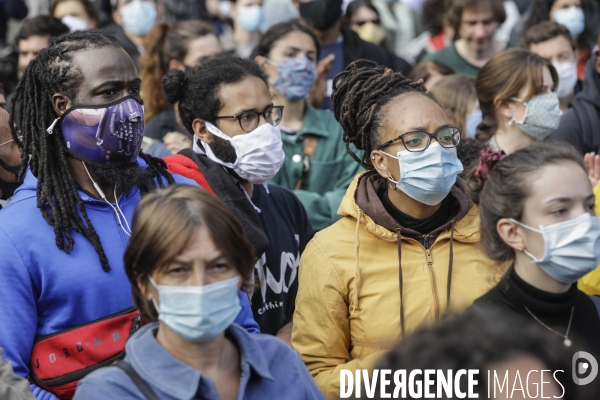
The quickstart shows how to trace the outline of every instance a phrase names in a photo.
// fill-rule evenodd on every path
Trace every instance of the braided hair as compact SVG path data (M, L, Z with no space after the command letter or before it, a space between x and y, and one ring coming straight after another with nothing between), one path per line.
M54 39L49 47L42 50L28 66L16 89L11 106L13 110L19 102L20 112L18 124L21 128L22 138L17 137L13 112L9 122L13 139L22 150L22 159L19 179L22 181L28 166L37 178L37 206L41 211L44 218L54 229L57 248L68 254L73 249L74 241L72 231L80 233L92 244L98 255L103 270L109 272L110 266L98 235L91 223L84 204L78 193L78 188L69 166L68 158L64 150L60 125L56 126L53 134L47 134L46 130L58 116L52 105L52 96L56 93L61 93L73 99L84 77L73 61L74 54L81 51L112 46L120 48L119 43L112 37L95 30L86 30L63 35ZM147 168L158 181L160 186L164 187L161 176L166 178L169 183L174 182L163 161L140 152L140 156L147 164Z
M359 60L349 64L344 71L336 75L333 81L332 106L335 117L343 128L343 137L347 151L364 169L373 170L374 168L370 159L370 153L377 148L379 137L378 131L381 123L379 112L390 100L400 95L408 93L420 93L429 97L421 80L414 82L407 78L401 73L379 65L372 61L366 60ZM350 147L350 143L363 152L361 159Z

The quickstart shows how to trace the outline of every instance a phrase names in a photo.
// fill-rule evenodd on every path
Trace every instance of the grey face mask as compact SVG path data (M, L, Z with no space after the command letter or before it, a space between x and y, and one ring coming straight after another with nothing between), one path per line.
M558 127L562 113L559 106L559 100L556 93L549 93L532 97L530 100L526 101L516 98L511 98L511 100L523 103L526 107L525 118L521 121L517 121L513 118L507 123L511 126L514 122L523 132L537 140L543 140Z

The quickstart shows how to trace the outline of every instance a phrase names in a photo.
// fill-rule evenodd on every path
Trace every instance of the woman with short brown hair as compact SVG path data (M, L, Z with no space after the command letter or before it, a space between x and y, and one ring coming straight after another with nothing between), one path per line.
M116 366L97 370L80 382L74 399L136 398L151 399L150 391L162 399L232 399L236 398L253 399L279 398L285 390L287 399L317 399L323 397L297 353L282 341L267 335L251 335L233 321L241 309L238 289L246 285L252 276L255 257L250 243L245 237L241 226L231 211L216 197L197 187L176 185L146 195L134 214L132 236L124 257L126 273L132 283L134 302L149 322L127 341L125 360Z
M493 150L501 150L509 154L538 140L543 140L557 127L562 113L559 107L559 99L554 91L558 83L557 71L548 60L526 50L518 49L510 49L493 57L481 70L476 78L475 85L483 119L477 130L477 138L487 142Z

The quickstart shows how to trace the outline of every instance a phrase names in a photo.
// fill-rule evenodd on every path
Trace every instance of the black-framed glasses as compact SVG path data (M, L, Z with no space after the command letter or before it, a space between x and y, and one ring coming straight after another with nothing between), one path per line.
M434 133L430 133L422 131L415 131L406 133L379 146L376 150L381 150L400 140L401 140L406 150L413 152L421 152L425 150L429 147L432 138L435 138L442 147L449 148L456 147L460 141L461 129L456 127L449 126L441 128Z
M265 120L273 126L277 126L281 120L284 106L273 106L268 108L262 112L250 111L231 116L219 116L214 119L237 119L242 129L246 132L250 132L257 128L260 120L260 116L263 116Z

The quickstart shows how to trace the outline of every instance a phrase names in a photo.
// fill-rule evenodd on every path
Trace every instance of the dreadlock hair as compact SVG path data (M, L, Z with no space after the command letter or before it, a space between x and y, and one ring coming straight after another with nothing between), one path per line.
M14 93L12 109L19 103L21 111L17 123L21 127L22 139L18 137L14 122L14 113L11 113L9 124L13 138L22 150L22 159L19 177L21 182L28 167L37 178L37 206L41 211L44 218L54 229L57 247L68 254L73 248L74 242L72 231L80 233L92 244L98 255L103 270L109 272L110 266L98 235L91 223L82 200L79 196L77 185L71 173L67 156L63 146L62 133L58 124L52 134L47 134L46 130L58 116L54 110L51 99L55 93L61 93L73 99L84 77L73 61L73 57L76 52L113 46L117 48L121 47L116 39L97 30L85 30L59 36L54 38L50 46L42 50L28 66ZM147 164L147 168L158 181L160 187L164 187L161 176L166 178L169 183L174 183L173 179L167 171L164 161L140 152L140 156Z
M414 82L407 78L401 72L394 72L389 68L381 66L370 60L359 60L349 64L345 70L335 76L333 81L332 106L335 117L344 130L343 137L348 153L367 170L374 170L369 154L377 147L379 140L378 130L381 126L380 111L389 101L398 96L408 93L420 93L436 101L427 94L422 80ZM363 152L361 159L350 147L350 143Z

